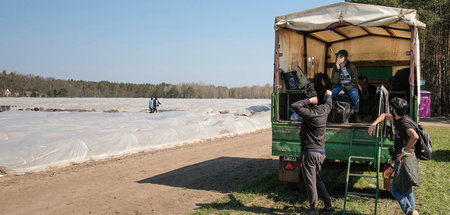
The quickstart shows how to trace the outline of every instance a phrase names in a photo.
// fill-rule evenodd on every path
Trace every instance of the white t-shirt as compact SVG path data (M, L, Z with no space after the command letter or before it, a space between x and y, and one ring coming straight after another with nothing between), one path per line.
M349 85L351 82L351 76L347 70L347 68L346 67L342 67L341 71L343 71L340 74L340 84L344 85L345 86Z

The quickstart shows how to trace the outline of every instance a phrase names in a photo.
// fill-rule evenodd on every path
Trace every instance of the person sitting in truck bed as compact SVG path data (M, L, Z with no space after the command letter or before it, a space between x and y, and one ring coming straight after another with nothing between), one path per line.
M308 199L310 203L310 213L314 215L320 213L317 209L318 203L318 196L322 199L325 205L324 212L334 212L329 195L323 182L320 177L321 168L325 159L325 142L327 119L332 107L331 90L326 90L326 103L319 105L315 90L305 97L307 98L294 103L291 107L298 114L302 117L302 124L300 132L300 137L301 151L300 153L301 171L307 192Z
M360 121L358 114L359 108L359 103L358 80L358 75L356 67L348 61L348 52L344 49L339 51L336 55L336 65L334 65L332 73L332 98L334 99L337 95L344 94L348 94L350 98L351 110L351 114L350 121L359 123Z

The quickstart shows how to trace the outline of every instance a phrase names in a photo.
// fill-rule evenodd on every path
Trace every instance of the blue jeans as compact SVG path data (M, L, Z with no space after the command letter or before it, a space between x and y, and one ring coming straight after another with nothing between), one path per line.
M405 214L407 214L415 210L415 202L412 190L412 188L408 191L406 195L403 195L394 184L393 182L392 184L392 188L391 192L395 198L396 198L400 205L400 206ZM396 172L397 170L398 162L394 162L394 168Z
M344 90L345 93L349 95L351 103L352 112L358 112L359 110L359 94L358 89L357 87L351 88L351 89L347 91L344 86L338 86L331 90L332 92L332 96L333 100L334 98L340 91Z

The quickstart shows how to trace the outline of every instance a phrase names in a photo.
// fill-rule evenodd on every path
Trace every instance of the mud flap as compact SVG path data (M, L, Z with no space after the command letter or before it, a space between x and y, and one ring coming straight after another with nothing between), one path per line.
M279 159L279 164L278 168L279 172L279 179L280 181L291 182L299 182L300 170L300 161L298 157L292 157L295 158L295 162L291 159L287 160L286 161L284 156L280 156Z

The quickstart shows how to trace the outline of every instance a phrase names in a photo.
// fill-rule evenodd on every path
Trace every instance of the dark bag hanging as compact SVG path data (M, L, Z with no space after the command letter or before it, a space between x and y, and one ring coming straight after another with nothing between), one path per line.
M317 93L309 86L311 85L308 85L304 88L306 89L299 90L299 99L301 100L310 98L315 97L317 97Z
M298 78L297 73L296 71L293 71L289 72L283 72L281 77L285 84L287 89L290 90L298 90L299 88L299 82Z
M315 74L314 79L314 89L317 91L323 91L330 90L331 88L331 81L329 77L326 73L317 73L319 74Z
M415 153L417 158L421 160L431 160L432 152L432 147L431 140L429 135L423 127L422 125L419 125L415 123L412 119L407 119L411 121L414 126L415 124L416 130L418 133L419 138L417 141L415 145Z
M419 144L416 144L416 157L421 160L431 160L432 150L432 146L429 134L426 132L422 126L423 125L418 125L419 135Z
M334 102L333 100L333 107L328 116L327 120L328 122L339 123L347 123L349 122L350 112L350 104L349 102L339 101L335 100Z
M388 82L391 89L389 90L396 91L407 91L409 88L409 84L410 68L408 67L397 71L393 77L389 78L389 80Z
M311 85L309 79L308 80L307 76L301 68L301 67L297 65L297 67L299 71L299 89L302 90L306 90L311 88Z
M369 95L369 85L367 76L360 74L358 77L358 83L360 92L360 96L361 100L367 101L366 100L368 99Z
M306 75L301 68L297 65L299 72L299 74L300 76L297 75L297 71L295 70L294 70L290 72L282 72L281 77L282 80L284 80L286 87L289 90L303 90L307 89L311 87L310 83Z
M333 104L332 109L329 114L327 120L328 122L339 123L348 123L349 121L351 109L349 96L347 95L337 95L333 100Z

